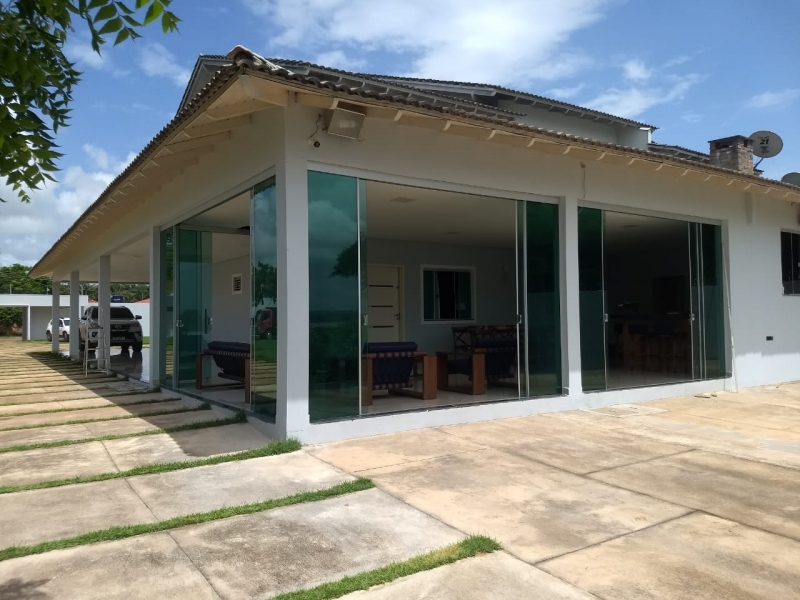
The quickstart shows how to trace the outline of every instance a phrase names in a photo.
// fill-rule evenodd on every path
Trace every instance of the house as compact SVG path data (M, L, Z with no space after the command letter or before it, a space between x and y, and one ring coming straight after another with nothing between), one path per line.
M239 46L226 56L200 57L177 114L33 268L32 274L70 282L73 291L81 281L99 281L100 305L108 306L110 283L150 282L151 294L150 380L184 393L241 408L270 435L315 442L432 426L661 398L794 380L800 372L800 264L799 187L759 177L753 168L752 141L739 135L712 141L708 154L653 143L651 125L497 86L355 74L295 61L267 60Z
M0 294L0 308L22 308L22 340L45 340L48 325L53 318L69 318L71 297L67 295L56 294L55 296L42 294ZM76 303L79 311L89 303L88 295L80 295L79 290L75 290L78 292ZM56 316L52 317L55 310Z

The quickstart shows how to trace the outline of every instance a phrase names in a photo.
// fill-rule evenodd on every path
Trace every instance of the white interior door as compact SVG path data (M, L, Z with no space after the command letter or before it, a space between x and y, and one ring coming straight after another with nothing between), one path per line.
M400 267L368 265L368 342L396 342L401 340L402 313L400 300L401 288Z

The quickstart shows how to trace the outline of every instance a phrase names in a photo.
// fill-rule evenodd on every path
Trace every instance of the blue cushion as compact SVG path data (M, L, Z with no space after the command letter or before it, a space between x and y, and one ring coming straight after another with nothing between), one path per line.
M245 355L249 358L250 352L250 344L238 342L210 341L207 347L216 365L224 374L240 378L244 378L245 374Z
M409 385L415 359L412 355L419 348L415 342L387 342L383 343L365 343L365 354L388 354L397 353L404 354L408 356L386 356L373 359L372 374L373 378L372 382L374 390L389 387L405 387Z

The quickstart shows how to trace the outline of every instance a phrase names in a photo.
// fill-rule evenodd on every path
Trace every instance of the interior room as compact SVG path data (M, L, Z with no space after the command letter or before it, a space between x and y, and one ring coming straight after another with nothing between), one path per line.
M443 191L368 181L366 187L366 293L361 297L366 326L362 332L362 413L368 414L520 398L517 320L517 202ZM391 377L411 365L411 387L383 390L382 386L400 385ZM381 351L392 352L399 350L417 353L412 359L379 359Z

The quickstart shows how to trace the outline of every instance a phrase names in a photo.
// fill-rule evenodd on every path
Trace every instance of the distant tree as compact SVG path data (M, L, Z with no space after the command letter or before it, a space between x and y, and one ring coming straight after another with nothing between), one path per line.
M81 74L63 53L70 34L75 34L76 22L84 21L90 34L92 47L99 55L101 46L113 35L115 45L139 37L142 28L159 19L164 33L176 31L179 20L168 8L172 0L0 0L0 179L5 179L23 202L30 202L29 190L36 190L47 180L55 181L52 173L58 170L56 160L63 155L57 151L53 135L68 122L73 89L80 81Z
M50 278L40 278L32 279L28 277L29 267L19 264L15 264L10 266L0 267L0 294L15 294L19 293L38 294L49 294L51 291L51 282Z

